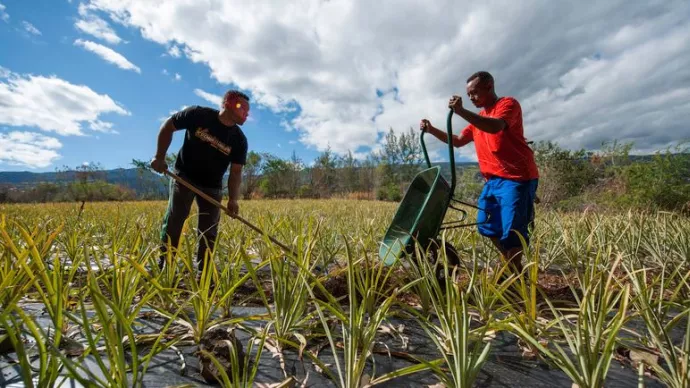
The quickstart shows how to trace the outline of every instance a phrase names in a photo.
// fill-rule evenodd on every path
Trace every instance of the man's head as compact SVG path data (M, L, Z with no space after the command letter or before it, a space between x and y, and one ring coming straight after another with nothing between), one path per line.
M489 106L495 102L497 98L494 87L494 80L491 74L485 71L479 71L470 76L467 80L467 95L475 106L481 108Z
M249 101L249 97L245 94L236 90L229 90L224 95L222 103L222 109L229 113L231 118L238 124L241 125L245 122L248 116L250 108Z

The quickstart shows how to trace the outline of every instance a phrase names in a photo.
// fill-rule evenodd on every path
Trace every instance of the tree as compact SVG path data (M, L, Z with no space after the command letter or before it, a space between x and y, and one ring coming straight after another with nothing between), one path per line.
M247 156L246 163L243 169L242 191L243 199L250 199L259 184L259 174L261 169L262 157L258 152L250 151Z
M330 197L335 190L337 181L336 176L337 158L332 152L330 146L316 158L312 171L312 175L316 197Z
M419 171L423 161L423 156L417 132L411 128L407 133L403 133L398 137L391 128L385 137L385 141L381 150L375 155L380 162L377 170L379 177L379 187L377 190L377 199L398 201L402 196L402 185L410 182Z
M296 193L291 187L294 181L293 177L294 169L290 162L281 159L271 154L266 153L262 156L264 161L262 169L262 175L259 186L264 195L268 197L290 198L294 197Z
M576 151L567 150L550 141L546 142L542 141L534 145L535 160L538 166L540 178L538 192L540 203L551 205L556 204L561 201L582 194L586 188L596 183L597 175L594 166L590 163L588 154L584 149Z
M288 189L292 194L292 197L297 196L304 190L304 186L302 183L302 173L304 169L304 164L301 159L297 156L295 151L293 150L289 163L289 168L290 166Z
M353 156L352 152L348 150L348 154L338 159L338 167L341 171L341 178L338 187L342 192L350 193L360 191L360 181L357 174L359 165L358 161Z

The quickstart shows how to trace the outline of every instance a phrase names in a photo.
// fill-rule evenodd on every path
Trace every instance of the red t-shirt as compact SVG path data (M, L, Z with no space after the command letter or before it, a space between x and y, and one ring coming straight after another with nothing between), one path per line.
M519 103L513 97L501 97L494 105L479 112L480 116L504 119L508 126L494 135L483 131L471 124L463 129L462 136L474 141L479 165L480 171L487 179L493 176L516 180L529 180L539 178L538 171L534 158L533 152L528 145L523 133L522 111Z

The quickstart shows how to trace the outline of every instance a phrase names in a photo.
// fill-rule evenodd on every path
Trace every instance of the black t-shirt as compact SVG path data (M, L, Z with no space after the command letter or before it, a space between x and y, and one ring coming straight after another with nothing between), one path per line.
M186 129L184 141L175 161L175 169L185 175L192 183L203 187L214 188L222 188L223 176L229 167L230 163L245 165L248 146L246 137L238 125L234 125L229 127L220 122L218 110L206 107L196 106L191 106L172 115L172 121L176 129Z

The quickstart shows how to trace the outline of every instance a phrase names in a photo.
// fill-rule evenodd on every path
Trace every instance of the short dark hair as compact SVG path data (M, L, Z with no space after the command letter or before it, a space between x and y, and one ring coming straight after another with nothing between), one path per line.
M468 83L477 78L479 78L479 82L483 84L489 81L493 84L494 80L493 76L488 72L486 71L478 71L470 76L467 80L467 84Z
M232 89L233 90L229 90L224 94L223 101L224 102L233 97L240 97L248 101L248 103L250 99L248 95L238 90Z

